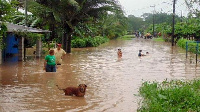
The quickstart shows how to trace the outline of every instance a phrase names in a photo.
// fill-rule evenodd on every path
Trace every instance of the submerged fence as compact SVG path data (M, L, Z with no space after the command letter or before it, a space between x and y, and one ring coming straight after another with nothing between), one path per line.
M186 42L186 59L188 57L188 52L191 47L191 49L195 49L195 50L193 50L195 53L196 54L196 65L198 61L198 54L199 54L199 43L200 43L200 41L188 41L188 42ZM196 43L196 45L195 46L194 45L191 45L189 43L194 43L195 44ZM194 48L195 47L195 48Z

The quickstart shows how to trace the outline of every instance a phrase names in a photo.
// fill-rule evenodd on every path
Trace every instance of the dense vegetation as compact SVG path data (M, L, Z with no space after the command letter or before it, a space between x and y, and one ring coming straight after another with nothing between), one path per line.
M130 15L127 17L125 17L122 10L120 6L116 0L96 0L92 1L68 0L59 1L45 0L27 0L27 8L29 13L26 18L24 14L18 9L25 9L24 2L21 2L21 0L11 0L9 1L5 0L1 0L0 5L2 10L0 12L0 18L4 23L5 21L9 22L22 25L26 25L31 27L44 29L52 31L51 35L41 35L43 41L44 42L51 41L55 41L59 43L64 43L64 48L67 52L71 52L72 39L74 47L74 41L78 36L81 39L88 40L84 38L94 38L99 36L106 37L112 39L127 34L127 30L131 35L136 31L144 32L142 34L149 32L153 35L153 26L152 21L154 16L154 27L155 33L161 32L163 37L167 41L171 41L172 24L172 15L165 13L154 13L156 14L149 13L145 13L140 17L135 17L134 15ZM200 36L199 32L200 26L200 20L198 17L199 15L198 10L195 12L191 12L190 16L181 18L176 15L175 18L176 23L175 28L176 43L180 37L181 38L191 39L192 36L194 40L199 40ZM186 1L188 7L198 6L199 1ZM32 44L35 43L35 40L29 39L30 35L25 34L29 40L33 40ZM1 27L1 39L4 30ZM195 14L197 18L192 17L191 14Z
M142 105L138 111L141 112L199 112L200 110L200 92L199 94L200 88L200 80L196 80L188 82L177 80L168 81L166 80L161 83L155 82L152 83L148 82L143 83L142 87L140 89L140 93L144 99L142 103Z
M91 38L93 37L83 38L84 39L80 38L74 38L72 41L72 47L75 48L91 47L96 47L102 44L103 43L107 42L110 40L106 37L103 37L99 36L97 37Z
M186 49L186 42L188 45L188 49L186 50L189 50L187 51L197 54L195 53L200 54L199 50L200 46L198 42L194 41L193 41L186 39L185 39L182 38L178 40L177 45L178 46L184 49Z
M5 20L7 20L8 16L7 15L11 14L12 10L11 9L11 5L6 2L7 1L1 0L0 3L0 10L1 8L0 13L0 21L1 19L0 24L0 49L3 49L4 48L3 37L7 34L5 32L7 31L7 27L6 26L3 22Z
M81 39L88 40L84 38L94 38L99 36L106 37L112 39L127 34L127 30L131 35L136 31L140 31L144 34L148 32L153 33L153 26L152 21L154 17L154 27L155 33L161 32L163 38L167 41L171 41L172 23L172 14L163 13L159 12L154 14L150 13L145 13L140 17L135 17L134 15L130 15L126 18L124 15L120 5L117 2L117 0L95 0L91 1L87 0L83 1L79 0L64 0L60 1L44 0L27 0L27 5L28 13L27 18L19 9L25 9L24 1L23 3L21 0L1 0L0 3L1 10L0 13L0 18L2 22L9 22L22 25L26 25L31 27L44 29L52 31L51 35L43 35L43 42L51 41L55 41L60 43L64 43L64 49L70 52L72 40L74 41L78 36ZM175 16L175 31L176 43L179 38L191 39L195 40L199 40L200 38L199 30L200 28L199 10L198 9L194 10L191 10L189 17L181 17ZM188 6L194 8L200 5L198 1L187 0L186 2ZM5 27L0 30L1 39L6 29ZM31 36L28 35L27 38Z
M89 38L89 39L94 38L99 36L106 37L110 39L118 37L125 34L127 30L126 29L127 25L126 21L126 17L124 15L120 5L118 4L116 0L76 0L64 0L60 1L50 0L27 0L27 4L28 14L26 17L23 13L18 10L21 9L25 9L24 1L18 0L11 0L9 1L5 0L1 0L1 9L6 9L0 11L0 16L5 18L3 21L11 22L16 24L25 25L36 28L44 29L52 31L51 35L47 36L43 41L44 42L51 41L55 41L64 44L64 48L69 54L71 51L71 43L74 38L80 37L80 39ZM10 12L14 12L11 15Z

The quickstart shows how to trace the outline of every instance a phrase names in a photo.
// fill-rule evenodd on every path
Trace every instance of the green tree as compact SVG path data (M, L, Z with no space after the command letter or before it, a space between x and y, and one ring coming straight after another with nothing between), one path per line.
M100 31L102 36L108 35L107 36L112 39L113 38L114 38L124 35L127 30L127 19L122 12L118 12L118 10L116 13L112 14L105 14L100 16L102 17L98 20L100 21L99 24Z
M164 23L164 22L168 23L172 23L172 15L171 14L163 13L154 13L156 14L149 13L145 13L141 16L144 18L145 22L145 24L149 24L148 23L152 24L153 22L153 15L154 17L154 23L157 24ZM181 20L180 16L179 18L178 15L175 15L176 21L176 22L181 21Z
M14 13L15 10L13 9L10 3L6 0L1 0L0 3L0 19L1 21L5 21L8 20L9 16Z
M144 24L143 18L137 17L136 17L133 15L129 15L128 18L128 31L132 32L140 29Z
M6 22L8 20L9 20L10 15L12 15L15 11L7 0L1 0L0 3L0 48L1 50L4 46L3 39L3 37L5 37L7 29L6 25L3 23Z

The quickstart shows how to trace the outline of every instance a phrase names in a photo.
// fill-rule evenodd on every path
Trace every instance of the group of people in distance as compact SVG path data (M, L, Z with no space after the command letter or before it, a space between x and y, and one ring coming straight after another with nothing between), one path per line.
M149 52L146 52L146 54L143 54L141 49L140 51L139 49L138 57L145 56L149 54ZM122 58L122 53L121 49L118 49L117 55L118 53L118 58Z
M56 72L57 66L57 65L61 65L62 63L63 56L67 53L61 48L62 45L61 44L57 44L57 48L49 50L49 54L45 57L44 66L44 70L47 72Z

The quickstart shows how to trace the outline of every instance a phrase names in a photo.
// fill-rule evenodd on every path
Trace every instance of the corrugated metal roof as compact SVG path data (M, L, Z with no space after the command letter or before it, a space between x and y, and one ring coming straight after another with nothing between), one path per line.
M10 23L5 23L7 27L7 32L26 32L39 33L48 33L52 31L39 29L36 28L28 27L20 25L18 25Z

